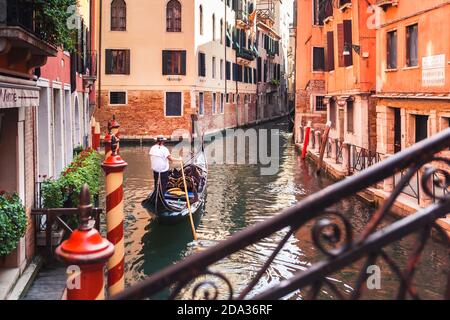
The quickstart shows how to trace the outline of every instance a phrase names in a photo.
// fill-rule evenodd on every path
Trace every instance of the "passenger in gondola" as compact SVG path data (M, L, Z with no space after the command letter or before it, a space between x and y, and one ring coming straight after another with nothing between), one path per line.
M151 148L149 153L151 160L152 169L154 173L154 179L155 183L154 185L155 191L158 187L158 182L160 181L159 187L163 195L167 189L167 185L169 181L169 169L170 167L169 162L177 161L181 161L183 159L173 158L168 148L163 145L167 139L161 135L156 136L156 144Z

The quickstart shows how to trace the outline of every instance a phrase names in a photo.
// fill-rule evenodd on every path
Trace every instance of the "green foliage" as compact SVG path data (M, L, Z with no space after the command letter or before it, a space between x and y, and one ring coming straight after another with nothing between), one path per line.
M82 151L66 169L58 180L48 180L44 182L42 188L43 202L44 208L76 207L79 203L79 195L84 184L89 186L91 196L98 195L100 190L99 182L101 173L101 161L102 157L96 151L91 150L87 151Z
M74 11L69 9L77 6L77 0L37 0L42 9L36 12L36 18L40 25L40 32L44 39L49 42L61 47L68 51L73 52L77 48L75 48L77 32L77 28L69 28L69 25L74 21Z
M16 194L12 195L6 194L0 194L0 256L5 256L11 253L16 248L19 241L25 234L27 225L27 219L25 209L20 199Z
M80 154L83 150L83 146L79 145L80 146L75 147L73 151L73 153L74 157L75 157Z
M273 79L269 82L273 85L278 86L280 85L280 80L276 79Z

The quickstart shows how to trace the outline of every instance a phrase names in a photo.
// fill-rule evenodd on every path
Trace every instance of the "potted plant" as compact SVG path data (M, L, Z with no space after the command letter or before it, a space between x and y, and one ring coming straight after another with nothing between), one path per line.
M1 264L4 264L7 256L14 252L18 245L19 241L25 234L27 226L27 221L26 212L21 200L17 194L9 194L4 192L0 192L0 258Z

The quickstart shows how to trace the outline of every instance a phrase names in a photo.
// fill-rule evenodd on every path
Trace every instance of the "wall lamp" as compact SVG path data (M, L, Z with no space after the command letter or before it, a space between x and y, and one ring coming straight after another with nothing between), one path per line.
M344 48L343 55L346 56L350 56L352 48L359 56L361 53L361 46L352 44L350 43L346 43L344 44Z

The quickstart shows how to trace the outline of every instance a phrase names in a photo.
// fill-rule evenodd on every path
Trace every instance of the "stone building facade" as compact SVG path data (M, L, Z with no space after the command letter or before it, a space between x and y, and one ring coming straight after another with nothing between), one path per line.
M280 78L284 64L279 48L280 37L273 26L263 30L259 24L261 12L258 1L248 0L211 0L133 1L113 1L99 8L101 16L101 49L99 84L101 88L95 118L102 124L102 133L106 132L107 122L115 115L121 125L121 138L152 138L159 133L168 137L180 130L190 132L192 128L191 115L198 116L198 123L203 133L211 133L225 129L259 122L281 114L284 108L280 108L281 101L267 99L268 91L258 92L258 83L273 80L263 76L264 72L269 73L258 60L269 46L271 50L279 49L270 57L277 71L273 74ZM278 1L270 0L274 9ZM274 91L281 92L281 86Z

